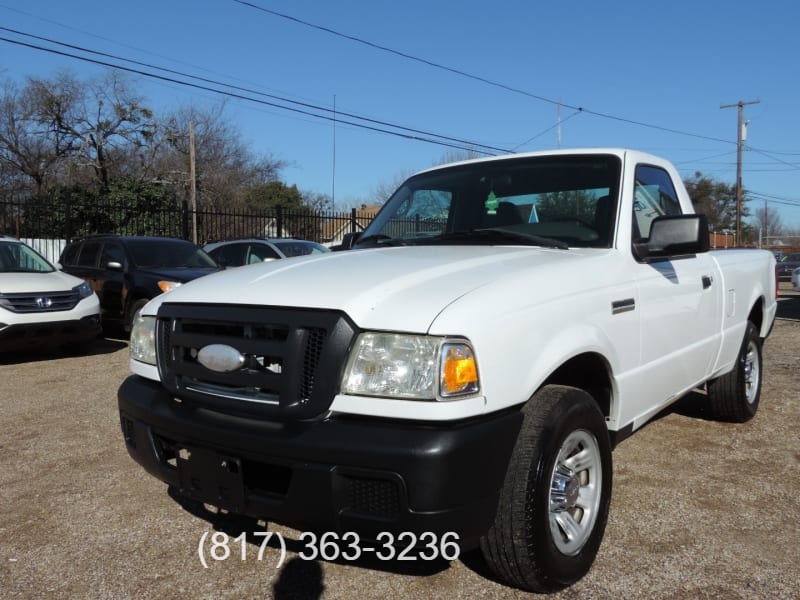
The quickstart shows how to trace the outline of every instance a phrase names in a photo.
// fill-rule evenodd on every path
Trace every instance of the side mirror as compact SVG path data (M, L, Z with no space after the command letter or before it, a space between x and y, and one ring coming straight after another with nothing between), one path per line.
M116 261L111 261L106 264L108 269L117 271L121 271L123 270L123 266L120 262Z
M362 232L353 232L344 234L342 241L342 243L335 249L340 250L348 250L352 248L361 236Z
M677 258L689 256L709 251L709 234L708 223L706 215L692 214L690 215L662 216L657 218L651 223L650 236L647 240L633 244L633 251L638 260L647 262L667 258Z

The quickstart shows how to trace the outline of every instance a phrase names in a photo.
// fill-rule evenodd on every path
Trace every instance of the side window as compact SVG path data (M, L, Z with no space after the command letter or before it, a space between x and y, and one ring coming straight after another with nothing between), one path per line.
M104 244L100 262L101 267L105 268L109 262L117 262L124 266L125 264L125 253L120 245L113 243Z
M86 241L83 245L77 260L77 265L84 267L96 267L102 244L98 241Z
M60 262L63 267L72 266L76 264L78 254L81 247L81 243L74 243L67 246L64 251L61 257Z
M270 247L263 244L250 244L248 250L246 264L250 264L262 262L266 259L276 259L281 257Z
M226 244L226 245L216 248L209 253L221 266L240 266L244 264L244 254L247 248L246 244Z
M679 201L672 180L666 171L658 167L647 165L637 165L635 179L633 214L633 241L648 238L652 221L659 216L670 215L678 215L682 213Z

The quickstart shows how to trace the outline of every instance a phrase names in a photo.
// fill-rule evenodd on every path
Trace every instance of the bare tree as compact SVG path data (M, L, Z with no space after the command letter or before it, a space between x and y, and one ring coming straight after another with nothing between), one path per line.
M366 205L383 204L399 187L404 181L414 174L414 171L407 169L402 170L389 181L380 182L373 188L370 199L362 204ZM452 150L441 155L439 159L433 162L432 166L437 166L481 157L482 155L470 150Z
M301 191L302 200L304 205L317 212L328 211L332 210L334 206L331 196L327 194L309 191Z
M781 217L776 210L769 210L768 207L759 207L754 212L753 225L755 229L760 230L762 239L767 240L768 244L768 239L785 235L787 233L782 221Z
M49 179L56 173L58 165L75 150L75 140L63 134L57 123L51 123L43 115L42 99L30 84L21 90L11 80L3 83L3 94L0 100L0 162L3 166L4 180L7 185L14 181L14 188L25 188L24 178L32 182L35 194L41 193L47 185Z
M65 140L75 152L75 165L90 168L102 189L108 190L110 178L118 173L114 166L124 163L132 149L137 150L149 143L154 131L153 112L145 106L141 97L132 91L130 82L118 72L110 71L104 75L85 84L80 83L71 73L63 72L52 80L31 78L28 85L40 102L40 120Z
M280 172L286 163L271 156L255 156L244 142L238 130L223 117L224 103L209 111L205 111L192 107L183 108L161 119L154 145L154 176L180 187L188 185L189 177L189 131L191 123L195 133L196 170L199 193L204 205L216 207L244 205L244 191L251 187L277 180Z

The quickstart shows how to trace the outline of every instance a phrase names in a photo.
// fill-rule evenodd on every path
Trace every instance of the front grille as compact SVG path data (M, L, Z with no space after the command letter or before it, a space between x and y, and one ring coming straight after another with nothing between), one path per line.
M66 291L62 292L24 293L12 293L0 294L0 306L17 313L38 313L45 312L66 311L70 310L76 306L80 299L79 294L74 291Z
M306 419L315 417L327 410L336 392L346 356L356 329L343 314L335 312L257 306L164 304L159 308L156 331L158 364L163 384L178 397L220 412L288 419ZM202 360L201 350L218 345L223 346L240 361L226 368L208 368L209 362Z

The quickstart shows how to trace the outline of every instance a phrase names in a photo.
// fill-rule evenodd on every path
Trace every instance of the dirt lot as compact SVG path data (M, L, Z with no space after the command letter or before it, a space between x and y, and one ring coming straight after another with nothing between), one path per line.
M267 523L266 528L284 535L290 551L279 568L280 548L273 542L259 560L258 545L230 541L231 557L216 562L208 557L213 524L190 513L170 497L165 486L144 473L127 455L118 426L115 391L128 372L126 343L105 339L91 356L33 356L0 358L0 506L4 515L0 527L0 597L5 598L376 598L520 598L528 595L487 580L481 558L471 554L451 563L316 562L298 559L298 532ZM614 494L606 537L593 570L579 583L553 598L665 598L787 599L800 597L800 435L800 295L788 294L780 301L780 317L765 347L765 376L760 412L750 424L730 425L706 419L701 395L688 398L621 444L614 453ZM234 537L241 531L254 531L254 523L219 523ZM201 564L197 546L205 533L206 570Z

